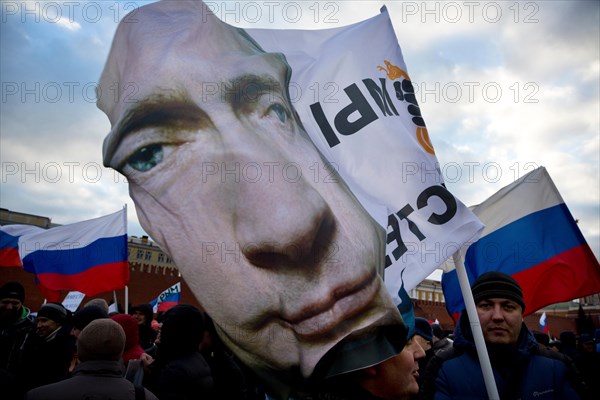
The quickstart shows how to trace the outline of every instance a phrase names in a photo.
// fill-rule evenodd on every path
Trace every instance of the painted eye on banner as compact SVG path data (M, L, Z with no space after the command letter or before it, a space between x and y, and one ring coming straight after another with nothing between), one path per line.
M280 104L275 104L270 107L269 108L268 113L270 113L274 115L279 119L281 123L287 123L288 117L289 117L286 109Z
M144 172L148 171L163 161L164 155L164 150L162 144L150 144L152 145L145 146L136 151L133 155L128 158L127 164L137 171Z

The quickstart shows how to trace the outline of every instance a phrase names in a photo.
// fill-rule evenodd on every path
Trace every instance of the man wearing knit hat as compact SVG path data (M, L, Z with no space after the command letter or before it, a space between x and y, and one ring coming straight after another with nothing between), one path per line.
M59 303L46 303L38 310L35 331L30 333L24 343L20 357L19 376L23 389L28 390L43 385L59 381L67 376L70 363L75 350L75 339L70 334L70 312Z
M81 363L75 369L71 378L60 382L37 388L28 392L25 398L29 400L61 400L101 398L123 399L124 400L142 398L153 400L158 399L149 391L142 388L137 388L130 382L123 377L123 368L120 362L125 344L125 334L121 326L113 320L106 318L92 320L81 332L77 340L77 349ZM136 391L144 390L143 396L136 397Z
M23 305L25 297L25 291L22 285L17 282L6 282L0 289L0 387L6 388L6 390L16 389L16 382L17 362L19 354L19 350L31 329L33 325L33 320L29 309Z
M483 274L476 279L471 288L479 320L490 359L498 392L501 399L539 399L543 398L564 399L588 399L588 392L580 376L571 361L567 358L545 349L540 349L533 335L525 325L523 319L525 303L521 287L514 278L504 273L494 271ZM429 363L421 387L421 398L426 399L469 398L487 398L487 393L467 313L463 311L455 331L455 339L452 347L437 353Z
M108 318L108 314L106 310L97 306L91 305L86 305L85 307L77 311L73 316L71 323L72 328L70 334L77 338L81 332L88 324L94 320L104 318Z

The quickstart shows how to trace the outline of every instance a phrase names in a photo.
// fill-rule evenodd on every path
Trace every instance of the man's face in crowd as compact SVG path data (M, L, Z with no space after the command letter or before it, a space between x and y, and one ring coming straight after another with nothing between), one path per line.
M485 300L479 301L476 306L484 337L486 342L490 344L516 344L519 336L523 320L522 309L520 305L513 301L507 299L497 298L493 298Z
M421 347L422 347L424 351L426 351L432 348L432 342L423 337L419 335L415 335L414 338L414 340L418 342Z
M222 340L247 364L267 369L298 369L308 377L321 357L340 340L366 327L398 323L399 316L377 272L384 257L384 230L370 218L339 178L328 174L328 168L298 121L287 93L289 68L283 57L258 50L239 32L217 21L214 16L194 16L189 20L180 12L175 21L142 8L134 15L139 22L120 27L129 33L118 32L100 86L107 89L115 82L130 82L135 89L135 101L126 101L127 92L120 93L122 101L112 104L98 103L110 118L114 128L105 142L105 163L127 175L131 195L144 229L171 255L189 286L216 323ZM175 1L151 5L168 9Z
M21 312L22 304L20 300L13 298L5 298L0 300L0 321L11 321L16 319Z
M400 354L372 367L367 368L363 373L360 384L368 391L379 398L389 400L407 399L419 392L419 387L418 383L419 373L425 373L419 370L418 360L425 357L425 352L417 340L413 336L406 344Z
M38 317L36 321L36 334L41 337L44 338L48 336L53 332L58 329L61 325L55 321L46 317Z

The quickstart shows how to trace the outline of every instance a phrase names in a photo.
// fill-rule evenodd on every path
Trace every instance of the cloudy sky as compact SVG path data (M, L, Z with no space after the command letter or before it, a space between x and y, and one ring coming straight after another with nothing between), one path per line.
M317 29L347 25L378 14L381 5L387 6L449 189L467 205L478 204L504 186L538 166L545 165L597 257L600 253L600 95L600 5L599 1L454 2L388 1L298 1L232 2L207 2L220 18L231 24L249 28ZM54 223L67 224L111 213L129 204L129 235L143 236L124 178L101 165L101 143L110 128L107 118L95 107L95 88L119 19L145 2L119 1L20 2L1 1L1 32L0 77L2 86L0 107L1 208L51 217Z

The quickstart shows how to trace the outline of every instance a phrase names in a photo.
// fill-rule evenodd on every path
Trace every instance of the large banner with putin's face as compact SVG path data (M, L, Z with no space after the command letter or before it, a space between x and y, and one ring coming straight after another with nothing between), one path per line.
M266 52L282 52L291 67L290 95L306 131L329 163L328 169L339 174L372 217L386 229L385 283L396 304L400 303L399 290L403 283L406 290L412 289L469 240L476 238L483 227L475 215L445 188L438 161L405 64L387 9L383 7L379 15L353 25L333 29L308 31L248 29Z
M112 127L104 143L104 163L126 175L142 226L175 261L184 279L213 320L224 344L271 387L292 386L306 379L325 377L374 365L398 353L406 341L406 329L398 311L400 286L413 287L456 249L480 230L478 220L443 187L433 151L387 13L351 27L322 31L245 31L220 21L201 1L167 1L143 6L119 24L100 82L100 91L124 88L113 96L100 98L97 105L109 117ZM337 101L329 101L328 95L291 97L297 89L307 94L313 81L339 88ZM136 92L133 100L122 82L135 82ZM432 247L438 253L436 257L423 257Z

